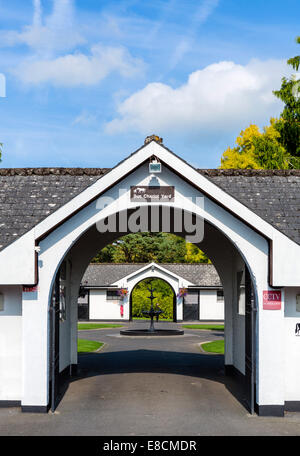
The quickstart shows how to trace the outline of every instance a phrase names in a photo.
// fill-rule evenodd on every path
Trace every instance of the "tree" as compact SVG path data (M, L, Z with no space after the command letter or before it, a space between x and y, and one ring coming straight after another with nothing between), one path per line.
M131 233L122 237L102 250L93 261L99 262L130 263L142 263L155 262L160 263L183 262L186 251L185 244L185 240L175 235L167 233L139 233Z
M228 147L221 157L221 168L279 169L300 168L300 79L294 75L290 79L282 78L281 90L273 91L274 95L283 101L285 106L280 118L278 119L271 118L269 126L264 127L262 134L256 125L252 124L242 132L236 140L236 146L232 148ZM300 56L290 58L287 62L294 70L298 71L300 64ZM300 45L300 36L296 40Z
M3 143L0 143L0 163L2 160L1 161L2 153Z
M211 263L210 259L206 256L206 254L199 249L195 244L190 243L186 242L186 248L185 263Z
M285 106L281 116L280 122L275 125L280 135L280 141L283 146L291 157L291 166L299 168L300 162L300 79L294 75L290 78L282 78L282 82L280 90L274 91L273 92L275 96L284 102ZM300 56L295 56L297 57L290 58L287 62L295 71L298 71L300 64ZM300 36L296 38L296 42L300 45Z
M264 127L263 132L260 132L258 125L252 124L239 134L241 135L236 138L236 146L232 148L228 147L221 157L221 164L220 168L227 169L235 168L250 169L288 169L290 166L290 158L282 144L280 142L280 134L277 127L278 120L272 118L269 126Z
M173 234L167 233L142 233L138 232L129 234L124 236L102 249L93 260L93 262L132 263L146 263L150 262L163 263L196 263L209 262L209 259L195 245L188 243L182 238Z
M132 293L132 313L133 317L145 318L145 315L141 312L144 310L149 310L151 305L149 297L150 294L148 288L153 287L154 291L155 300L153 302L154 308L157 303L160 309L164 311L160 315L159 319L173 319L173 291L170 285L163 280L159 279L144 279L135 286Z

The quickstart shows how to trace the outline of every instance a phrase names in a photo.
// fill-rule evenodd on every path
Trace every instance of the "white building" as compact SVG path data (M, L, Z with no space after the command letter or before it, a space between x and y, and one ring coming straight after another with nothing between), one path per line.
M147 264L116 264L112 263L104 264L90 264L83 277L81 291L84 296L80 297L78 301L79 306L78 315L79 320L97 321L101 320L112 321L127 321L132 319L132 293L136 285L145 279L158 278L169 284L173 292L173 321L224 321L224 296L220 279L213 265L207 264L157 264L153 263ZM127 289L127 296L123 298L118 292L122 289ZM182 288L186 289L186 296L180 298L180 292Z
M224 292L225 312L225 373L238 373L244 379L249 410L258 414L283 416L285 410L300 409L300 210L300 171L234 170L197 170L152 138L112 169L0 169L0 405L20 405L23 411L45 412L56 407L60 375L65 372L72 373L77 364L77 329L78 293L84 272L97 251L121 236L138 228L142 231L169 231L193 241L212 261L219 275Z

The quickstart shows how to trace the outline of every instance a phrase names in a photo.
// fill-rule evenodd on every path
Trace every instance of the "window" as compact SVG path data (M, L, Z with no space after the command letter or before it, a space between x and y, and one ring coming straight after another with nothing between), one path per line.
M224 294L223 290L217 290L217 301L224 301Z
M109 300L120 300L123 298L118 294L118 290L107 290L106 295L106 299Z

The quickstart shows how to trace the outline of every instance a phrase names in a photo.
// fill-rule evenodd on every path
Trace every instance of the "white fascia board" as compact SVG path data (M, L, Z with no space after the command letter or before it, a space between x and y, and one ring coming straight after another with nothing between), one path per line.
M152 264L159 270L168 275L170 275L175 278L179 281L183 281L188 284L189 287L190 285L194 284L183 277L165 268L159 264L155 263L150 263Z
M149 265L147 264L146 266L142 267L135 271L123 277L122 277L116 281L111 284L110 286L115 287L121 287L121 285L125 280L126 282L129 278L133 277L142 271Z
M157 265L153 262L149 263L137 270L129 274L118 281L119 283L119 281L131 279L133 277L134 277L142 272L143 272L148 269L148 268Z
M183 178L187 178L200 192L203 192L221 204L227 209L262 233L263 234L270 239L273 239L273 233L275 229L272 225L265 221L251 210L223 190L177 156L172 154L162 147L160 153L156 152L156 154L161 160L166 162L169 166L175 170L181 170L176 172L182 174Z
M193 283L189 281L183 277L178 275L174 272L170 271L159 264L157 263L151 262L143 267L125 277L119 281L118 282L122 281L123 280L127 280L132 278L148 269L153 267L157 269L165 274L170 276L174 278L179 281L184 281L188 284L192 284Z
M74 211L79 209L104 192L125 176L131 172L148 158L150 158L156 151L156 149L153 142L130 156L82 192L41 222L35 227L35 233L36 239L41 237L55 226L61 222L66 218L72 215Z
M90 201L102 193L136 168L153 155L155 155L177 173L181 174L183 179L187 178L199 191L203 191L225 207L238 217L242 219L269 239L273 239L275 228L256 214L216 185L184 161L154 141L153 141L130 156L74 198L38 224L35 228L35 238L37 239L41 237L54 227Z
M0 253L0 285L32 285L36 283L35 270L35 246L34 229L32 229L7 247Z

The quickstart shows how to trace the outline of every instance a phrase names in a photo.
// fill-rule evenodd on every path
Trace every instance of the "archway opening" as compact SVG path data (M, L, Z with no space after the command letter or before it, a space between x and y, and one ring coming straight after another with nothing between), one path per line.
M131 292L130 299L130 320L141 320L148 319L142 311L150 309L149 290L152 286L155 298L153 302L155 308L162 310L162 312L159 317L159 321L171 321L176 322L176 295L174 290L170 284L167 281L160 278L153 277L149 278L143 279L135 285Z
M218 229L211 224L205 222L206 230L204 241L196 245L209 254L222 280L222 284L226 285L224 289L225 295L225 302L229 311L226 320L226 327L228 322L228 329L225 335L226 339L225 352L225 367L236 367L245 377L245 359L246 355L245 348L245 331L244 327L245 319L245 314L240 313L241 317L237 315L237 277L236 272L246 267L244 260L236 246ZM91 227L77 240L66 254L64 260L70 263L71 276L67 280L72 283L70 292L74 299L79 287L84 271L98 250L97 245L104 247L117 242L120 236L120 232L114 233L107 233L100 235L95 227ZM70 359L77 361L75 354L74 332L69 329L72 325L74 331L75 324L73 315L73 322L67 323L64 331L64 335L61 334L60 341L64 343L66 356L64 361L67 366L68 349L70 354ZM253 391L253 371L251 365L249 371L252 377L251 386ZM181 233L177 233L182 239L186 235L183 230ZM247 340L251 342L252 327L251 333ZM253 347L251 347L251 357L254 352ZM71 299L69 305L74 307L74 301L72 305ZM68 342L72 340L68 348ZM60 350L60 356L64 351ZM77 334L75 339L77 343ZM235 320L233 325L233 317Z

